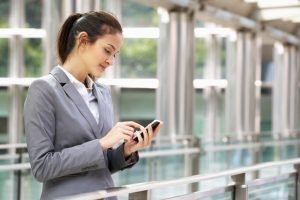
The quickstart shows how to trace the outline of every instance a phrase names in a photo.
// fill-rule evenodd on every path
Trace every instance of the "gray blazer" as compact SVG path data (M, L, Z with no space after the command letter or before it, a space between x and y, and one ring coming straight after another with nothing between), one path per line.
M93 91L98 101L100 118L98 124L81 96L62 70L57 67L55 67L50 74L40 78L32 83L30 86L24 107L24 117L25 131L30 161L33 174L38 181L43 182L43 187L41 199L46 200L73 194L84 193L107 188L113 187L113 181L110 173L130 167L138 161L138 155L136 151L128 160L124 160L123 144L114 149L102 150L98 139L102 137L112 128L113 116L111 96L107 87L96 83Z

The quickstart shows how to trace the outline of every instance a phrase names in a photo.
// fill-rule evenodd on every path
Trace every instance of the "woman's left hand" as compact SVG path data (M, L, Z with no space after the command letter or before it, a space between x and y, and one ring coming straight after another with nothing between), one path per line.
M139 150L150 146L153 139L159 131L163 123L161 121L160 123L155 129L155 131L153 131L151 124L147 125L148 126L146 128L142 127L140 127L140 130L143 132L144 138L141 137L141 133L137 135L138 139L138 142L132 139L124 143L124 151L125 157L126 157L133 153ZM147 128L147 131L146 129Z

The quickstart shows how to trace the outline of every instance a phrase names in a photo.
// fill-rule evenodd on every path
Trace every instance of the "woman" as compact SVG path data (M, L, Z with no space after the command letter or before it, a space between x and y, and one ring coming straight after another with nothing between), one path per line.
M82 14L74 14L67 18L61 28L58 38L58 54L61 64L57 66L47 75L40 78L32 83L29 89L24 108L25 133L27 141L29 156L33 174L37 180L43 182L43 187L41 199L53 199L59 197L105 189L113 186L111 173L130 167L138 161L138 150L150 145L153 137L158 131L161 125L153 132L150 125L147 131L136 122L119 122L113 126L113 117L111 96L107 87L94 81L112 64L115 56L120 51L122 40L122 28L116 18L105 12L89 12ZM132 139L135 128L139 128L143 131L144 137L138 136L138 143ZM121 141L125 141L121 145L117 146Z

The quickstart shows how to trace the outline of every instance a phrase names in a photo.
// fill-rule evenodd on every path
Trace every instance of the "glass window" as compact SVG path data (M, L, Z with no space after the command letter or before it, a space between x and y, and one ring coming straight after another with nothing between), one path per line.
M25 27L32 28L41 28L42 10L42 1L38 0L25 0L25 9L26 23Z
M203 117L204 109L203 105L204 105L203 91L201 90L196 90L195 97L194 121L194 135L198 136L202 136L203 130L203 125L204 127L203 120L204 120Z
M9 17L10 5L10 1L8 0L1 0L0 3L0 28L5 28L9 27L9 19L8 21Z
M125 121L132 120L137 122L144 126L145 126L149 123L154 119L155 119L155 99L155 90L147 89L122 89L121 91L120 104L120 121Z
M262 88L261 91L261 103L260 107L261 111L261 122L260 124L261 128L261 132L271 131L272 129L272 88Z
M8 143L8 127L9 109L9 101L10 103L9 94L7 88L0 88L0 144L3 143Z
M7 77L9 72L8 73L9 65L9 40L5 38L0 38L0 55L1 53L0 62L0 77Z
M120 57L121 63L121 78L156 78L157 61L156 63L157 53L157 39L124 39L123 44L121 51Z
M42 70L43 54L42 41L43 40L34 38L32 39L25 39L24 46L24 51L25 67L25 71L24 76L27 77L37 77L41 76Z
M122 22L123 26L128 27L141 27L158 26L158 16L155 8L149 7L138 3L132 0L123 0L122 3Z
M205 42L204 38L196 38L195 49L195 58L196 68L194 77L197 79L199 79L203 78L203 73L205 61Z
M272 82L274 78L274 72L273 55L273 45L263 45L262 48L262 61L261 65L262 69L261 76L261 80L264 82Z

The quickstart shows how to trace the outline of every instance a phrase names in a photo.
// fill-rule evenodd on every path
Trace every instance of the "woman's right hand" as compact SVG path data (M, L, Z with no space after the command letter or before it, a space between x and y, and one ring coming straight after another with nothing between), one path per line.
M128 141L132 139L134 131L134 128L138 128L142 126L141 125L135 122L131 121L127 121L125 122L120 122L116 123L116 125L102 138L99 141L100 144L103 149L107 149L112 147L119 142L119 141L123 139L123 140Z

